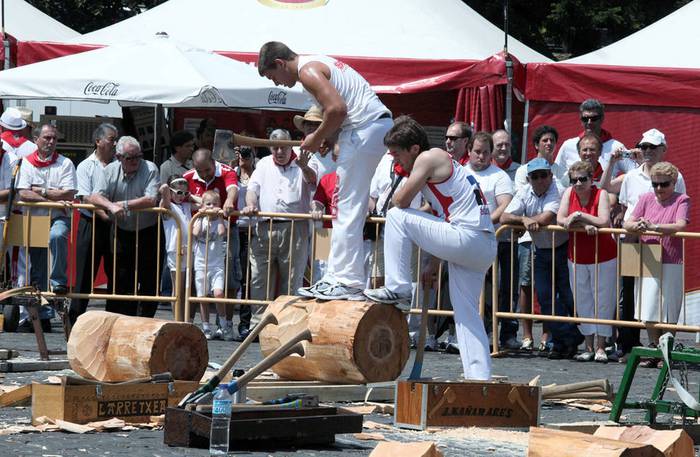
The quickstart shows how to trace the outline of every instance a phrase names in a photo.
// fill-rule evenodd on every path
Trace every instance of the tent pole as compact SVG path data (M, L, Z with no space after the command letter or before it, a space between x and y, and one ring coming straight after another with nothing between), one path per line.
M154 111L154 128L153 151L153 162L157 164L159 163L159 157L158 148L160 147L159 142L160 131L159 130L159 115L162 110L162 104L156 104Z
M10 43L6 36L5 27L5 0L0 0L0 13L1 15L0 32L2 35L4 55L3 64L3 70L10 69Z
M524 115L523 130L522 137L522 141L521 164L525 164L527 159L528 134L529 120L529 106L530 102L529 99L525 99Z
M504 50L503 50L506 68L507 83L506 86L505 115L505 119L504 128L512 138L512 104L513 82L513 63L509 56L508 47L508 27L509 23L508 6L508 0L503 0L504 30Z

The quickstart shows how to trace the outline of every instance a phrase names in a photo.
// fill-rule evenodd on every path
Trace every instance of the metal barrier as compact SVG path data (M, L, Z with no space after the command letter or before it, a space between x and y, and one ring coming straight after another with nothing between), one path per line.
M663 277L659 278L659 322L643 322L636 320L620 320L619 300L622 262L619 262L622 244L636 244L640 253L637 277L641 277L645 267L641 239L633 243L622 243L621 235L632 236L638 235L622 229L599 228L596 237L594 287L597 292L599 280L598 237L602 235L614 235L617 252L617 264L615 282L616 286L614 298L615 319L598 319L599 313L598 293L594 293L594 317L577 317L577 287L572 290L573 298L573 316L561 316L555 314L556 306L555 279L556 265L554 252L556 248L554 240L556 232L567 232L567 230L557 225L550 226L540 227L540 231L549 231L552 235L551 251L552 265L551 314L541 314L514 312L512 299L510 301L510 308L508 312L498 310L499 287L495 280L492 285L492 337L494 352L498 352L498 318L537 320L548 322L565 322L579 324L594 324L621 327L646 328L696 333L700 332L700 326L665 323L661 321L663 304L661 298L663 286ZM524 230L523 226L503 225L496 231L498 235L510 229L511 259L510 285L506 290L513 298L514 287L520 288L520 284L514 285L513 263L518 261L517 250L513 248L518 242L515 232ZM685 240L690 239L700 239L700 233L681 232L671 235L664 235L654 232L647 232L643 235L679 237L683 239L682 284L683 301L682 305L683 321L686 317L685 270ZM635 308L640 311L643 282L639 281L640 286L636 288ZM583 229L569 231L569 242L576 242L576 233L586 233ZM531 271L534 278L534 245L530 258ZM499 266L497 257L492 267L494 277L496 277ZM530 300L534 303L535 295L534 279L533 277ZM577 247L574 243L574 264L577 256ZM574 284L576 284L576 269L574 269ZM568 269L568 263L564 267Z
M95 290L94 283L97 274L95 263L95 243L96 211L103 209L90 204L47 202L26 202L18 201L15 206L31 209L42 209L48 211L48 216L32 215L33 211L27 211L25 215L13 214L10 219L9 232L14 233L15 239L22 241L14 244L24 251L24 265L20 265L24 272L24 284L16 284L16 286L29 285L31 276L30 248L37 247L47 249L46 284L36 284L39 288L47 290L41 294L51 297L56 295L50 291L51 263L51 253L48 247L51 225L56 211L63 211L70 220L68 236L68 250L70 271L66 273L68 277L68 292L65 296L72 299L98 299L128 301L161 302L173 302L176 313L178 297L161 295L157 281L154 295L139 295L138 268L138 253L140 249L152 249L152 246L139 246L139 213L156 213L156 281L160 280L162 270L161 259L161 226L163 217L175 217L168 209L158 207L130 210L136 214L136 223L134 253L134 271L133 294L116 294L117 284L113 277L111 290L104 293ZM75 237L79 218L86 217L77 211L82 209L91 212L92 222L91 251L92 255L90 259L77 259ZM90 262L91 279L90 291L86 293L75 290L76 279L76 266L79 261ZM117 259L116 249L118 238L117 223L113 218L111 222L112 238L112 275L116 271ZM178 225L176 232L177 243L180 245L182 234ZM176 258L176 267L179 272L181 259L179 254ZM33 224L45 228L46 232L32 228ZM182 278L177 274L176 279L177 288ZM36 243L38 236L43 238L40 242ZM6 276L4 284L10 284Z

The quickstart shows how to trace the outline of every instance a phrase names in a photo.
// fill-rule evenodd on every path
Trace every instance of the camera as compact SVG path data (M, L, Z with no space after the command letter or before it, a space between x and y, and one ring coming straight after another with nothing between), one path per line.
M634 159L635 157L634 151L626 149L621 151L621 157L623 158Z

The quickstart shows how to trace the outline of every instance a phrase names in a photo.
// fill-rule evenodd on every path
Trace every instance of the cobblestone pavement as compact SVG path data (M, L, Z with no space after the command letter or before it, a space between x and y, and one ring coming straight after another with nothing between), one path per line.
M0 456L128 456L132 457L151 456L204 456L209 454L204 450L171 448L163 444L163 430L137 430L130 432L96 433L80 435L54 432L0 436ZM512 382L527 382L539 374L541 386L553 383L561 384L607 377L615 388L619 385L625 365L617 363L599 364L568 361L553 361L530 355L517 355L511 357L494 359L494 374L507 376ZM387 440L414 441L436 441L445 456L525 456L527 443L526 433L516 432L489 439L466 431L462 434L446 432L432 433L392 429L365 430L383 434ZM258 456L272 455L277 456L367 456L376 445L376 441L361 441L350 435L338 435L335 446L317 449L280 449L268 452L236 452L235 454ZM449 379L458 377L462 369L457 355L428 352L425 358L423 375ZM550 423L607 420L607 415L552 405L544 405L541 412L541 423ZM20 333L16 334L0 333L0 348L20 349L23 356L37 357L35 340L32 334ZM631 399L641 399L649 396L656 378L657 369L639 369L630 394ZM31 408L1 408L0 413L0 429L15 424L30 424ZM1 381L7 384L22 384L46 379L57 372L35 372L31 373L7 373ZM209 343L210 361L221 363L228 357L237 343L213 341ZM254 343L237 367L245 369L252 366L261 358L258 346ZM47 335L49 349L66 349L63 334L54 333ZM393 420L390 416L373 414L364 419L389 425ZM691 392L698 392L699 371L690 371ZM693 345L688 335L678 337L684 344ZM169 311L160 310L157 317L170 318ZM409 359L404 376L410 371L413 359ZM54 323L54 332L60 332L59 323Z

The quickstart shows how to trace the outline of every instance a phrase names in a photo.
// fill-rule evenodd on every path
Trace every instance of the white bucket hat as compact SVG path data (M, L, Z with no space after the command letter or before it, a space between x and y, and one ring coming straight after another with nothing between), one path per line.
M13 131L20 130L24 129L27 125L26 121L22 117L21 112L17 109L13 107L8 107L3 113L0 117L0 126Z

